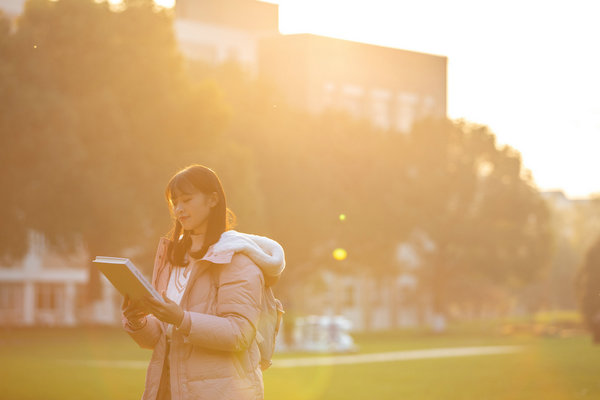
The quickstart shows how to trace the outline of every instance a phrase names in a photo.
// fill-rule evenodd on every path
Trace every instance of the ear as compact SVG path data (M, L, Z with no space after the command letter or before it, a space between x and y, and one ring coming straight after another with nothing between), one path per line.
M209 197L209 204L208 204L211 208L217 205L219 201L218 197L217 192L212 192Z

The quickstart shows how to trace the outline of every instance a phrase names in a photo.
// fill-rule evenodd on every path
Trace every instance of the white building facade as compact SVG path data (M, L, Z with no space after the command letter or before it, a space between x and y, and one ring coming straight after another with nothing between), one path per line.
M35 325L52 326L72 326L84 323L89 324L117 324L120 320L119 297L116 291L104 277L101 278L101 298L90 303L87 298L87 292L89 277L89 269L84 261L78 266L64 261L65 265L61 265L61 261L47 256L44 236L32 231L29 236L30 244L29 251L22 261L14 265L0 267L0 326L31 326Z

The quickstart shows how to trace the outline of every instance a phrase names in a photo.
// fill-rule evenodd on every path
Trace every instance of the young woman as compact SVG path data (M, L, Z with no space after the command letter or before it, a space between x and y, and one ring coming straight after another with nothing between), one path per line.
M238 399L263 399L263 385L256 331L261 309L261 295L265 286L276 282L285 266L283 250L279 244L265 237L236 232L228 227L228 218L233 215L227 210L225 195L219 179L211 169L200 165L192 165L175 174L168 183L165 194L174 223L170 238L161 238L155 260L152 283L163 297L164 303L150 298L135 302L125 298L122 305L124 330L142 347L154 350L147 372L143 399L174 400L192 399L215 400Z

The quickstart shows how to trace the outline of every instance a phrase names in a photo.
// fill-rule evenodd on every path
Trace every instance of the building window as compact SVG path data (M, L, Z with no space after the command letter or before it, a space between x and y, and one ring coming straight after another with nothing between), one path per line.
M77 284L76 286L75 305L75 309L79 309L83 307L88 303L89 299L89 294L87 290L87 284ZM117 291L116 295L118 296L120 302L123 299Z
M341 108L347 111L351 114L355 116L361 116L363 109L363 88L356 85L347 84L342 87L341 92L341 99L340 104Z
M324 109L335 107L336 103L336 85L331 82L326 82L323 86L322 105Z
M435 107L435 100L433 96L427 96L423 99L422 103L420 116L429 116L434 115Z
M240 49L237 48L233 46L231 46L227 48L225 61L228 61L240 64L242 60L241 54L240 53Z
M20 300L22 296L22 285L6 283L4 284L0 284L0 310L10 311L16 309L20 304Z
M60 286L55 284L38 284L36 288L36 308L39 310L56 310L59 306L61 292L60 290Z
M371 286L371 300L372 306L381 306L383 303L383 299L384 295L383 290L380 283L375 281Z
M374 124L379 127L386 129L390 128L390 100L392 96L391 92L387 90L378 89L371 91L370 100L371 117Z
M216 46L204 43L192 42L181 42L180 45L183 51L189 58L197 60L202 60L215 65L218 61L218 52Z
M417 105L419 98L416 94L408 92L402 92L397 95L396 100L396 128L401 131L406 132L410 131L414 122L416 115L416 111Z
M352 286L347 286L344 290L344 300L343 302L344 306L350 308L355 306L355 288Z

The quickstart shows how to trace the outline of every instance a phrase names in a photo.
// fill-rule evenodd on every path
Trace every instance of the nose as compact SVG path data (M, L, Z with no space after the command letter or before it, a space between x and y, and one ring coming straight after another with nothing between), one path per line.
M182 212L183 208L182 209L181 203L178 203L176 204L174 209L176 214L178 215Z

